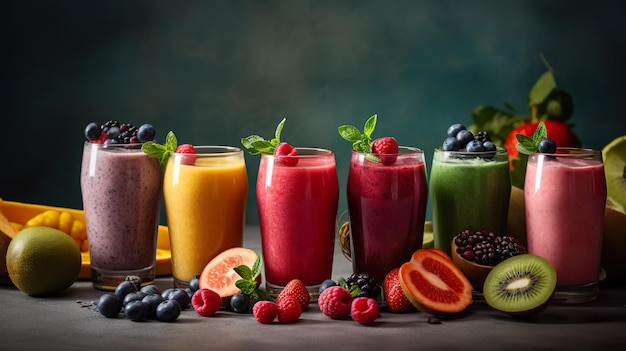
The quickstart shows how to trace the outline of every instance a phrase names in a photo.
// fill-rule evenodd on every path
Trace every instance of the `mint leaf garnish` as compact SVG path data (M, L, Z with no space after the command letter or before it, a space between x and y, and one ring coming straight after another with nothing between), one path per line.
M287 118L283 118L283 119L278 125L276 129L274 137L270 140L266 140L262 137L258 135L251 135L247 137L241 139L241 142L244 147L251 155L266 154L273 154L275 149L280 143L280 139L283 128Z
M380 162L379 158L371 153L372 141L371 135L373 134L377 121L377 115L375 114L366 120L362 134L355 126L349 125L342 125L338 127L338 131L342 138L352 143L354 151L365 154L365 157L375 162Z
M518 142L516 146L517 150L521 153L528 155L539 151L538 145L543 139L547 137L547 130L543 121L538 124L537 128L531 137L521 134L516 134L516 138Z
M261 272L261 256L258 256L255 261L252 268L245 265L234 267L235 272L241 277L235 282L235 286L241 290L241 293L252 297L258 300L272 300L270 295L264 290L257 288L257 280Z
M171 130L166 136L165 144L160 144L150 141L144 143L141 148L143 152L150 156L158 159L160 163L163 173L168 160L172 153L174 153L177 147L177 138Z

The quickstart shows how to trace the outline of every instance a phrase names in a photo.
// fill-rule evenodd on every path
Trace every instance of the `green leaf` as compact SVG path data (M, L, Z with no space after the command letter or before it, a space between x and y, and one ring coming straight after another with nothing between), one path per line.
M261 270L262 262L261 256L257 256L257 257L251 271L252 277L255 279L261 274Z
M376 126L377 120L377 114L375 114L369 118L366 122L364 126L363 134L370 138Z
M241 142L244 147L251 155L264 154L273 154L276 147L280 142L280 138L284 125L286 121L286 118L283 118L276 128L275 133L275 137L270 140L266 140L262 137L258 135L251 135L247 137L242 138Z
M248 295L253 294L253 293L256 289L256 284L253 283L247 280L240 279L235 282L235 286L240 289L242 293Z
M166 136L165 144L159 144L152 142L147 142L142 145L142 151L148 155L157 158L161 166L162 171L164 172L169 158L172 153L174 153L177 147L177 138L171 130Z
M548 70L539 78L531 90L529 97L529 105L538 105L542 103L556 87L556 84L552 70Z
M241 265L233 268L238 275L244 280L250 280L254 278L253 275L251 268L245 265Z
M280 138L282 131L283 128L286 121L286 118L283 118L283 119L278 125L275 132L275 139L279 142L280 142Z
M535 131L532 136L533 141L538 145L541 140L547 137L547 130L543 121L541 121L538 125Z
M171 130L166 136L165 145L166 149L172 151L173 153L176 149L178 145L177 139L175 135Z
M362 139L362 135L359 130L355 127L351 125L342 125L338 127L338 131L341 137L348 141L353 142L359 141Z

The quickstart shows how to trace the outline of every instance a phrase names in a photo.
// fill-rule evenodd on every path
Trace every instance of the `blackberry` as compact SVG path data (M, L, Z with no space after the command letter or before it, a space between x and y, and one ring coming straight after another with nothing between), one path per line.
M464 230L455 237L456 252L467 260L475 262L482 265L490 266L494 266L508 258L518 255L527 253L527 249L523 245L519 244L516 238L508 236L497 236L493 233L485 230L474 232L470 230Z
M359 273L354 273L344 281L348 289L353 297L368 297L376 299L380 296L381 292L381 287L377 283L373 277L366 273L363 272Z
M484 144L485 142L490 141L490 142L492 141L490 137L487 132L484 131L480 131L474 135L474 140L475 140L479 141Z

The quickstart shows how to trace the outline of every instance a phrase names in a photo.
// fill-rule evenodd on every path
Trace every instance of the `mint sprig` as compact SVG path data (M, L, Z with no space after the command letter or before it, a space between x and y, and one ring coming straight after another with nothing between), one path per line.
M380 163L379 157L371 153L372 147L372 135L377 123L377 114L374 114L365 121L362 134L354 125L342 125L338 127L338 131L342 138L352 143L353 149L354 151L365 154L365 157L371 161Z
M518 142L516 146L517 150L521 153L528 155L539 151L539 144L543 139L547 137L547 130L543 121L538 124L537 128L531 137L521 134L516 134L516 138Z
M159 160L163 173L168 160L172 153L174 153L178 145L177 139L174 133L171 131L166 135L165 144L159 144L152 141L145 142L142 146L141 150L149 156L157 158Z
M271 301L272 299L270 295L264 290L257 288L257 280L261 272L261 256L258 256L255 261L253 267L242 265L233 268L235 271L241 278L235 281L235 286L240 289L243 294L250 296L258 300L266 300Z
M240 140L245 149L252 155L264 154L268 154L272 155L275 149L281 142L280 138L284 125L286 121L286 118L284 118L278 125L276 129L274 138L270 140L266 140L262 137L258 135L251 135Z

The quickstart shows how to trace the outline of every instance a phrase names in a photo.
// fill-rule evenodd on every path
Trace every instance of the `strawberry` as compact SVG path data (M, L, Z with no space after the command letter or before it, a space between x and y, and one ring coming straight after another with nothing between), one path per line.
M352 301L352 297L349 291L339 286L331 286L323 291L318 298L318 304L322 313L328 317L334 319L341 319L348 315L350 311Z
M191 144L181 144L176 148L175 153L182 154L186 154L181 157L181 163L187 165L195 165L196 158L197 158L195 149L194 148Z
M280 323L290 323L298 320L302 313L302 310L300 305L296 299L290 296L284 296L276 303L278 310L277 315Z
M301 280L297 279L292 279L278 295L276 301L277 304L280 303L280 300L286 297L290 297L296 300L303 311L307 309L310 302L310 296L304 284Z
M199 315L206 317L214 315L220 308L222 303L222 299L218 293L210 289L200 289L195 292L192 297L191 302L194 309Z
M379 315L379 310L378 305L375 299L367 297L360 297L353 300L351 306L351 310L350 312L353 320L363 325L372 325Z
M386 276L383 283L383 290L388 310L393 313L404 313L414 311L415 308L406 296L400 284L399 277L399 266L390 271Z
M276 158L277 162L283 165L288 166L295 166L298 162L298 158L291 156L296 156L298 155L297 151L294 147L289 144L285 142L281 142L274 150L274 155ZM284 156L290 156L288 157L282 157Z
M391 137L383 137L375 140L372 144L372 153L378 154L382 164L387 165L393 165L396 161L397 156L398 152L398 144L395 138Z
M258 322L264 324L268 324L272 323L278 314L278 308L277 304L271 301L263 300L254 304L253 309L253 315Z

